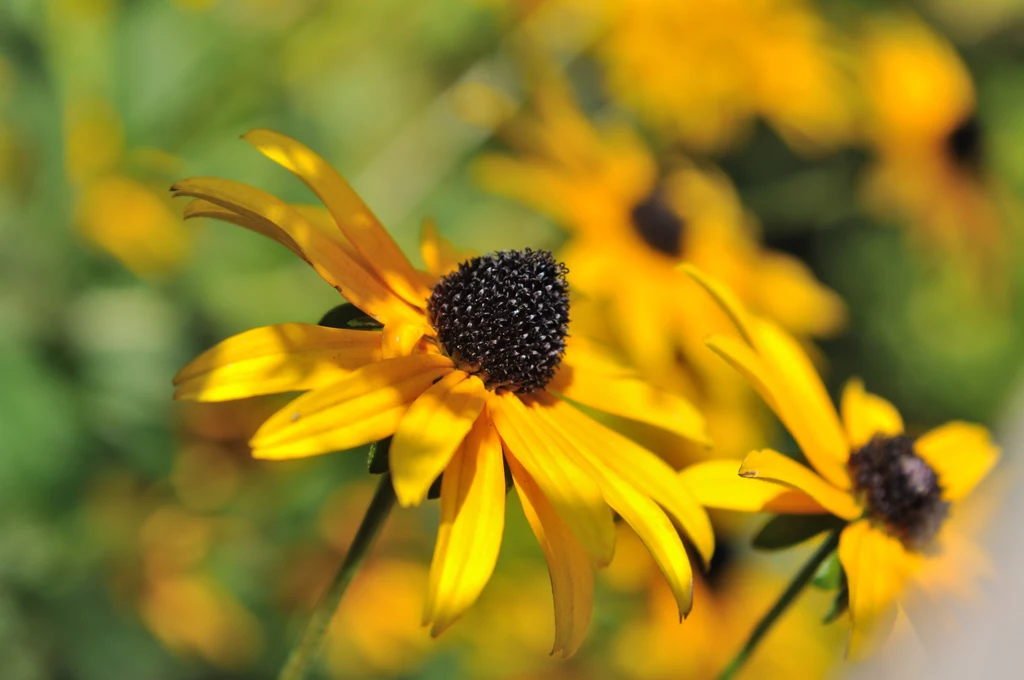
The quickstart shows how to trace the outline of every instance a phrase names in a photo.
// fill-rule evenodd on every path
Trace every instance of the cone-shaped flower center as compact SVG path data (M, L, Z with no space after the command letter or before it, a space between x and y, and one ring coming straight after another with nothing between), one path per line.
M663 200L657 189L645 199L632 208L631 216L634 227L645 243L655 250L665 255L675 258L681 254L684 226L684 222Z
M502 251L475 258L461 264L458 269L442 278L434 288L428 303L428 314L443 350L465 369L481 376L490 389L503 388L519 392L531 392L543 388L552 378L564 355L569 316L567 269L547 252L528 249L524 251Z
M946 136L945 141L946 149L952 159L960 168L970 172L978 172L983 164L984 158L983 132L977 116L971 116L960 123Z
M911 548L924 548L935 537L948 514L949 504L942 499L942 491L935 472L928 463L915 453L913 438L905 436L887 437L877 436L851 455L849 463L857 490L863 493L870 517L887 524L889 530Z

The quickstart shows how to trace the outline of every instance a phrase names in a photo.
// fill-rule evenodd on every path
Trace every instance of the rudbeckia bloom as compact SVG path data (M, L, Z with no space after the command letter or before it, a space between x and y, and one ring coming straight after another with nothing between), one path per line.
M683 162L671 172L663 172L645 142L627 125L595 128L575 104L568 84L550 71L535 85L533 107L501 131L516 153L484 157L478 167L481 182L490 190L517 199L545 213L570 235L561 254L573 273L574 291L586 299L586 307L578 305L577 320L588 323L588 337L599 338L625 355L646 379L702 399L716 445L731 450L738 431L750 428L737 425L737 414L750 413L748 389L704 349L703 338L725 322L720 313L694 283L676 268L685 260L727 281L746 303L801 336L830 334L845 321L845 307L839 296L818 282L802 261L759 246L756 220L743 208L730 181L720 172ZM629 276L609 276L609 271L629 271Z
M214 401L271 393L306 392L268 419L251 440L254 457L281 460L349 449L391 437L389 463L396 497L402 506L419 505L440 475L441 519L424 616L436 635L451 624L477 597L493 571L503 530L507 464L526 515L548 561L555 601L556 651L571 655L581 643L592 608L593 567L608 564L614 548L613 508L641 536L670 583L682 614L690 610L692 570L676 527L687 533L706 561L714 550L709 518L668 467L654 455L590 419L562 397L702 440L703 419L686 401L652 389L578 339L567 337L569 310L565 267L544 251L503 251L455 264L445 257L451 247L428 234L423 255L434 273L417 272L347 182L317 154L286 136L254 129L244 139L302 179L325 204L328 212L292 206L255 188L222 179L199 178L180 181L172 191L195 198L185 214L219 218L272 237L302 257L349 302L384 326L376 331L341 329L294 323L261 328L230 338L199 357L177 375L177 397Z
M840 535L838 553L848 581L851 623L850 656L859 656L889 635L900 602L910 585L940 586L944 595L961 586L956 570L963 551L978 550L947 521L959 503L991 469L1000 455L985 427L955 421L916 437L906 435L900 414L888 401L866 392L860 380L847 383L838 414L810 360L795 341L773 323L748 314L725 287L692 268L688 272L701 283L731 319L740 337L714 336L707 344L749 380L796 440L810 467L771 449L753 451L742 461L714 461L694 466L681 473L705 506L739 511L833 515L847 522Z

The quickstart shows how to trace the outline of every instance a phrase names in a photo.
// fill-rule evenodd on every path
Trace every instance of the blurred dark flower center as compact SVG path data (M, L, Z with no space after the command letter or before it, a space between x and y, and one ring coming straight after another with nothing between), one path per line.
M976 172L980 170L984 160L983 133L980 122L976 115L972 115L964 120L949 133L945 140L947 150L957 166L969 171Z
M684 222L663 199L660 191L656 189L646 198L631 209L631 218L634 226L641 238L653 249L665 255L675 258L681 254L684 226Z
M564 355L569 316L567 268L547 251L527 249L523 251L502 251L475 258L461 264L457 270L442 278L434 288L428 303L428 314L443 350L464 369L481 376L491 390L499 387L518 392L530 392L544 388L552 378Z
M950 504L942 499L942 491L933 468L914 451L914 438L906 436L887 437L876 436L851 455L849 462L856 490L863 494L870 517L886 524L891 533L899 537L908 548L919 549L927 547L937 534L948 514Z

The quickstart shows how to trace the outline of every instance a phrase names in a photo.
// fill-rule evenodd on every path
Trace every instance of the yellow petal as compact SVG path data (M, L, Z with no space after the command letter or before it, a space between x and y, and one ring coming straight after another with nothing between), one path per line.
M421 254L428 272L435 277L441 277L456 270L460 263L471 258L473 254L458 250L451 242L440 235L437 229L436 224L433 219L425 219L422 225L421 234Z
M851 520L861 516L862 510L851 495L832 486L813 471L790 458L770 449L751 452L746 456L739 470L739 476L749 478L767 480L780 483L805 493L831 513L844 519Z
M609 471L648 496L662 507L676 524L693 542L705 563L709 563L715 548L715 536L707 514L686 486L681 484L674 470L663 460L627 438L588 417L567 403L551 398L547 403L550 421Z
M458 619L475 601L490 578L497 560L503 534L506 490L501 440L485 414L476 420L469 434L444 471L441 488L440 510L441 515L437 541L430 571L429 589L424 612L424 623L432 625L431 635L437 636Z
M269 418L254 435L250 443L256 458L281 459L307 456L353 448L394 434L409 405L433 384L436 379L452 371L451 360L440 355L428 354L396 358L370 364L343 376L334 384L299 397Z
M405 303L375 275L364 268L363 264L351 258L338 241L328 238L290 205L267 193L240 183L214 178L191 178L179 182L172 187L175 194L200 198L241 215L251 223L268 222L280 228L299 248L306 259L322 277L358 308L383 322L423 322L422 313Z
M251 330L229 338L202 354L181 370L173 380L177 388L174 398L207 401L222 401L266 394L317 389L336 381L345 373L381 359L381 339L379 333L330 328L309 324L280 324Z
M902 418L898 410L888 401L878 396L866 392L862 380L850 379L844 389L841 402L842 419L852 450L859 449L876 435L893 436L902 434L904 430Z
M593 609L593 574L586 551L552 506L546 495L515 458L510 456L507 460L526 517L544 553L550 574L554 604L555 626L555 640L551 653L568 658L576 652L584 639Z
M571 341L565 356L548 388L571 400L611 414L653 425L705 445L711 445L703 416L690 402L680 396L657 388L623 370L608 371L609 358L603 356L590 344Z
M538 404L532 409L547 427L547 437L558 445L561 455L570 456L597 481L608 504L636 531L664 575L675 597L681 619L690 613L693 602L693 575L689 560L677 531L663 510L643 492L647 490L634 485L606 463L607 459L615 457L615 453L604 457L597 452L604 447L592 448L576 437L569 437L549 419L548 408Z
M614 552L615 530L611 511L595 481L575 463L564 455L537 424L534 417L515 394L509 393L501 395L491 393L488 400L488 411L511 456L515 457L535 481L566 524L573 532L585 548L596 566L605 566L610 562Z
M241 215L229 209L202 199L193 199L185 208L183 212L183 219L200 218L208 218L230 223L260 234L286 247L299 257L309 262L305 254L295 241L277 225L267 220L254 215Z
M840 537L839 556L848 580L851 627L848 655L851 659L863 658L885 641L895 623L898 604L897 599L904 585L908 558L900 541L874 526L867 520L861 520L845 528Z
M431 485L444 469L484 408L486 389L480 379L460 371L453 371L421 393L408 409L395 432L389 451L389 462L398 501L403 506L418 505L425 499Z
M767 512L781 514L823 514L827 512L822 506L805 493L771 481L739 477L740 460L712 460L689 466L679 473L680 479L689 489L697 501L704 507L745 512Z
M687 274L709 293L736 328L745 342L752 347L756 346L753 326L754 320L748 314L746 310L730 289L723 284L705 274L701 269L685 263L679 266L679 270Z
M312 189L332 214L340 229L362 255L365 263L372 267L386 284L408 303L422 309L430 292L422 285L413 267L375 216L343 177L321 157L307 147L281 134L262 129L253 129L242 137L266 156L291 171Z
M964 498L988 473L1000 458L1000 449L992 442L989 431L982 426L959 421L955 421L929 431L916 440L914 449L936 472L945 499L955 501Z
M381 339L382 345L382 351L384 358L392 358L400 356L409 356L428 328L424 322L411 324L407 323L397 323L386 325L383 330Z

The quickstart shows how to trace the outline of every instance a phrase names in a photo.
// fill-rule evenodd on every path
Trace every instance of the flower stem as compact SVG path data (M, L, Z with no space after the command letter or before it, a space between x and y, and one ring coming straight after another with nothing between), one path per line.
M311 669L322 640L330 622L348 586L380 531L396 500L390 474L384 473L352 543L331 583L321 597L306 624L298 642L293 648L283 668L278 676L278 680L304 680Z
M757 624L747 641L725 669L718 675L718 680L727 680L734 677L751 655L759 643L775 622L780 617L808 583L812 580L819 568L831 555L838 546L841 529L836 529L827 537L795 576L786 589L772 607Z

